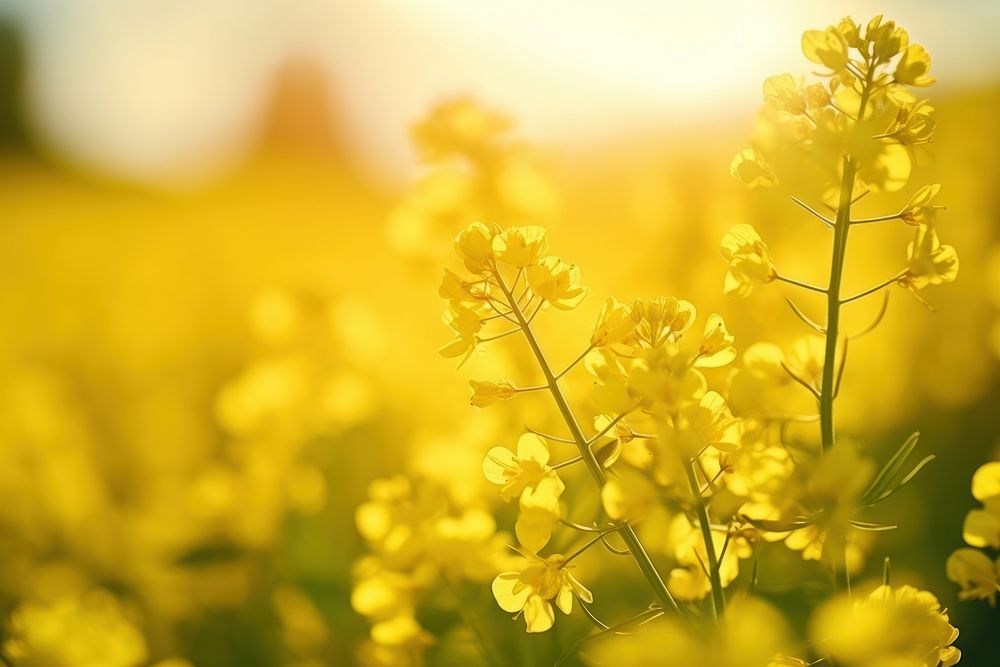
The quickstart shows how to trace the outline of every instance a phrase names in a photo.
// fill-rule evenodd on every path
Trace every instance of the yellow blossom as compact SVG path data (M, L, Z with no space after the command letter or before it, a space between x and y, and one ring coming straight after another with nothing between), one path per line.
M493 254L493 241L499 230L495 225L490 227L478 222L474 222L459 232L454 241L454 246L456 253L463 261L467 269L474 274L481 274L489 270Z
M760 155L757 151L747 148L739 152L731 161L730 171L733 176L749 187L763 186L768 187L776 185L778 180L771 167Z
M566 556L556 553L544 559L532 553L523 553L527 561L520 570L503 572L494 579L492 589L495 598L501 608L505 611L519 615L523 612L528 633L544 632L551 628L555 618L552 602L565 614L571 614L574 596L586 603L593 603L593 597L590 591L579 582L566 566Z
M903 665L915 667L950 667L958 662L962 653L952 645L958 635L958 630L949 623L948 617L933 594L907 586L898 587L880 586L865 598L856 598L855 602L845 595L824 604L816 613L811 622L812 636L822 649L842 667L879 667L883 665Z
M763 85L763 93L764 101L778 109L794 115L802 115L806 113L806 101L802 90L801 83L796 81L790 73L785 73L766 78Z
M438 352L444 357L449 358L462 356L466 358L474 352L477 342L477 335L482 328L482 320L478 311L459 303L452 302L444 313L443 318L444 323L452 329L456 335L452 341L439 348Z
M727 365L736 358L736 350L734 345L735 337L729 333L722 317L713 313L707 319L695 364L696 366L714 368Z
M848 44L843 34L836 28L832 26L824 30L809 30L803 33L801 41L803 54L812 62L823 65L835 72L844 68L848 61Z
M463 97L445 102L437 106L428 117L412 128L412 135L414 142L426 159L440 159L455 153L465 154L471 157L479 157L482 152L488 149L497 138L510 129L512 123L508 118L483 107L470 98Z
M932 85L936 80L928 74L931 67L931 58L924 47L919 44L910 44L905 50L894 71L894 79L898 82L917 87L926 87Z
M504 380L498 382L488 381L481 381L471 380L469 383L473 391L471 402L473 406L482 408L487 407L498 401L511 399L518 391L511 382Z
M12 612L3 652L18 665L45 667L139 667L146 664L148 651L143 635L129 617L128 611L119 600L106 591L97 589L80 594L65 595L50 601L23 600Z
M740 298L747 296L751 293L754 282L767 283L775 279L777 274L768 249L754 228L746 223L732 226L722 239L721 250L723 258L728 262L730 267L725 279L724 293Z
M519 503L519 512L515 525L515 533L521 545L533 553L537 553L542 550L551 538L554 527L559 523L561 516L558 495L554 493L535 493L522 493Z
M629 467L623 467L616 476L610 477L603 487L601 493L602 503L605 511L612 520L619 520L624 519L633 523L638 522L645 518L651 511L660 506L660 498L656 488L647 476Z
M501 486L500 493L505 502L526 492L538 495L550 495L556 498L563 492L564 486L555 471L548 465L549 451L543 439L532 433L524 433L518 440L516 453L504 447L495 447L489 450L483 462L483 473L489 481Z
M945 207L932 203L940 190L940 184L932 184L921 187L910 199L901 211L899 217L905 223L912 226L931 224L935 218L936 211Z
M954 281L958 275L959 259L953 246L941 244L934 229L928 226L920 226L916 231L915 240L908 245L908 266L906 274L898 281L904 286L912 290L919 290L931 285L937 285Z
M909 42L909 37L907 31L901 27L897 27L894 21L884 21L883 15L877 15L868 22L865 33L865 41L871 45L871 52L877 62L882 63L890 60L902 50L906 48Z
M653 299L636 299L633 304L631 313L635 328L635 333L641 343L651 348L658 347L669 341L675 341L691 327L696 317L695 308L690 302L672 297L657 297Z
M527 281L533 292L549 303L560 309L567 310L574 308L581 302L586 295L588 289L580 284L580 272L578 267L566 263L558 257L550 256L545 258L538 264L528 266L526 273Z
M538 263L548 247L546 230L542 226L531 225L520 227L512 227L502 231L493 238L492 249L497 260L518 268L524 268Z
M975 549L963 548L957 550L950 555L946 563L946 573L949 579L960 585L959 598L963 600L976 599L984 599L989 601L990 606L995 606L997 593L1000 589L1000 559L993 561L982 552Z
M612 297L608 297L603 305L590 340L591 347L601 347L625 340L634 333L635 325L631 316L631 308Z

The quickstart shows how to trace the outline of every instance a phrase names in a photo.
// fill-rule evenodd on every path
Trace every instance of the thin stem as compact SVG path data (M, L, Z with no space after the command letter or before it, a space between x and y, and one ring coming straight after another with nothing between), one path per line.
M812 291L825 294L827 293L827 289L813 285L778 274L774 277L780 281L796 286Z
M896 282L901 278L906 275L907 271L903 270L886 280L873 287L847 298L841 300L839 304L843 305L852 302L879 291L891 285Z
M518 333L521 329L511 329L496 335L491 336L487 337L482 337L476 339L480 343L488 342L496 340Z
M711 527L706 506L700 492L700 486L695 473L694 467L690 459L682 454L680 458L688 480L703 538L708 559L707 570L710 579L712 592L712 607L713 615L717 622L725 615L725 598L719 570L719 562L717 558L711 532Z
M827 291L827 314L823 371L820 392L819 406L821 430L821 452L826 453L833 447L835 440L834 408L837 373L835 366L838 346L841 299L840 294L845 262L855 179L858 165L850 154L844 154L839 204L836 215L829 285ZM873 64L869 62L861 92L857 117L863 120L871 92L874 70ZM835 558L843 561L846 578L846 543L840 546L839 553ZM838 569L835 561L834 572Z
M551 394L570 432L583 460L600 491L606 483L606 476L603 468L590 448L573 412L568 403L529 323L501 278L498 283L508 300L516 318L549 386ZM664 605L674 610L679 616L683 617L682 610L667 588L662 578L631 525L625 521L620 528L620 534L642 573L649 583L654 592Z
M576 444L575 440L552 435L539 431L525 425L525 430L530 433L534 434L547 440L568 444Z
M581 456L577 456L562 462L552 465L550 469L555 470L565 468L571 465L579 462L583 460Z
M899 219L902 213L900 212L894 214L861 219L851 220L849 224L854 225L874 223Z
M595 346L591 343L580 355L571 362L560 372L555 375L556 380L560 379L576 366L579 362L583 360L586 356Z
M814 386L793 372L789 366L787 366L782 360L781 366L792 379L805 388L812 394L817 401L821 401L821 395Z
M590 540L570 555L564 559L562 566L564 567L577 557L581 555L592 546L602 539L603 535L603 531Z
M792 196L792 201L821 221L826 225L832 229L834 226L834 222L815 209L796 197Z

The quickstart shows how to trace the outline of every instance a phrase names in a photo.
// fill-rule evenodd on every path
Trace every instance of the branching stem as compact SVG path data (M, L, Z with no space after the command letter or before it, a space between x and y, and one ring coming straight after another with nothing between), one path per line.
M494 271L501 289L508 300L514 315L542 371L554 400L579 451L581 457L599 489L603 489L606 479L605 472L588 443L571 408L568 403L529 323L501 276L498 268L494 264ZM664 605L683 618L682 610L667 588L662 578L631 525L625 521L620 529L620 534L637 565L656 595Z

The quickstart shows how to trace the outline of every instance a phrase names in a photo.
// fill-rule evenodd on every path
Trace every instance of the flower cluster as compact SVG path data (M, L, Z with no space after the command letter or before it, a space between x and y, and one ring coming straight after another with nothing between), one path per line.
M1000 462L991 462L983 465L974 474L971 487L973 497L982 504L982 508L970 510L964 521L963 538L970 548L961 548L952 553L946 564L946 576L961 587L960 599L984 599L995 606L997 593L1000 589L1000 557L992 558L983 550L990 550L995 553L1000 549Z
M390 245L401 255L426 262L439 259L444 241L452 235L455 229L477 219L488 219L505 224L523 224L547 221L557 212L558 202L553 185L536 150L512 136L513 123L505 116L466 97L459 97L442 102L412 128L411 135L426 170L389 217L386 232Z
M485 583L506 560L504 548L505 536L497 532L494 517L485 508L460 506L443 486L427 479L412 480L402 475L373 481L369 489L369 499L356 510L356 524L371 553L356 563L354 570L355 583L351 596L351 606L372 623L369 641L359 648L359 659L362 664L374 666L419 665L424 650L433 643L433 637L419 623L416 614L422 593L440 588L450 592L453 606L468 604L456 593L465 582Z

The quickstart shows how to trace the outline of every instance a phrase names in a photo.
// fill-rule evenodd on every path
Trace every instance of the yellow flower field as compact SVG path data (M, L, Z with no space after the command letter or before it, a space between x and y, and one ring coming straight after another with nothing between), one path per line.
M1000 573L1000 121L1000 74L978 50L998 14L966 2L943 10L953 31L969 24L965 43L925 10L898 3L795 9L720 5L715 28L694 8L676 14L639 2L615 24L598 9L425 7L380 2L357 8L215 1L193 10L147 0L130 8L11 2L0 16L0 359L0 665L12 667L209 667L657 665L903 667L997 664ZM666 15L682 33L697 22L707 49L673 75L638 59ZM717 71L752 68L748 100L690 83L687 69ZM536 53L506 23L531 33L556 20L566 33L543 32ZM509 63L535 56L539 70L509 80ZM491 20L479 39L453 37L451 20L471 31ZM59 102L85 85L103 99ZM663 101L677 95L696 111L689 118ZM579 102L579 118L544 121ZM584 58L583 35L608 51ZM670 80L677 89L661 98L647 92ZM620 105L583 108L600 93ZM452 72L473 84L445 89Z

